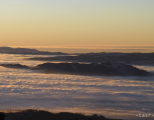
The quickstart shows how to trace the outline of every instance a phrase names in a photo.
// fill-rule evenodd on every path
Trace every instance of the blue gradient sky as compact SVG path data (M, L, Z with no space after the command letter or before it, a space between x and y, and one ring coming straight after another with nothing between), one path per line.
M19 46L17 45L26 46L35 46L60 45L154 45L154 0L49 0L0 0L0 13L1 17L0 22L0 40L2 46Z

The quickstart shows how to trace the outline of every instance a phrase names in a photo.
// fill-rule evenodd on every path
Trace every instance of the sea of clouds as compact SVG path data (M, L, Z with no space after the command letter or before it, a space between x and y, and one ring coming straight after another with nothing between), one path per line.
M39 71L35 71L23 69L12 69L8 68L0 67L0 111L18 110L30 108L47 110L53 112L63 112L61 111L75 112L89 114L101 114L107 117L120 118L125 118L136 117L137 114L142 113L149 113L153 114L154 112L154 77L114 77L92 76L66 75L64 74L44 74ZM33 66L44 62L36 61L25 60L22 58L27 58L32 56L26 55L14 55L0 54L0 64L13 63L19 63L24 65ZM136 66L149 71L154 71L154 67L150 66Z

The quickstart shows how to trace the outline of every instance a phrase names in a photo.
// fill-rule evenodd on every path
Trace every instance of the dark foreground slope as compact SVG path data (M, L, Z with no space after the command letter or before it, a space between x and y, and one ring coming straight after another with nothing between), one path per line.
M57 113L53 113L45 111L39 110L34 110L28 109L30 110L26 110L13 113L6 113L6 117L5 120L121 120L119 119L112 119L106 118L103 116L99 115L95 115L89 116L81 114L65 112Z
M0 120L4 120L6 116L6 114L2 112L0 112Z
M93 63L89 64L71 63L48 63L40 64L34 67L29 67L24 65L16 64L1 64L0 66L12 68L20 69L24 68L22 69L40 70L41 70L46 73L52 73L65 74L82 75L90 75L95 76L93 75L106 76L147 76L152 74L144 70L141 70L137 68L130 65L128 65L121 63L105 62L103 63Z

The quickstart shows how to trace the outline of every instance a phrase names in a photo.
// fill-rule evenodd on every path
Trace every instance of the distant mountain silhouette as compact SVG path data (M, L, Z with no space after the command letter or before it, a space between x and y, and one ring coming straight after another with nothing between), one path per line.
M29 69L31 68L25 65L17 64L0 64L0 66L6 67L9 68L24 69Z
M66 55L66 53L56 52L49 52L45 51L47 52L43 51L39 51L35 49L23 48L18 48L4 47L0 47L0 53L11 54L25 54L40 55Z
M79 75L89 75L96 76L94 75L105 76L146 76L151 75L150 73L144 70L141 70L137 68L130 65L128 65L121 63L105 62L103 63L93 63L89 64L71 63L48 63L40 64L34 67L29 67L24 65L16 64L1 64L0 66L12 68L16 68L18 69L20 68L36 70L43 70L43 72L48 73L68 74Z
M44 57L38 58L40 57L28 58L32 60L51 61L66 61L83 62L109 62L107 61L114 62L121 62L126 64L141 65L154 65L154 53L107 53L103 52L105 53L92 53L80 54L76 54L76 56L62 56L48 57Z
M71 74L88 75L99 75L104 76L102 75L109 76L145 76L150 75L147 71L138 69L139 68L133 67L133 66L120 63L104 62L106 63L99 63L101 64L96 63L88 64L70 63L46 63L39 65L38 65L33 69L40 70L45 70L47 74L48 73L60 73Z

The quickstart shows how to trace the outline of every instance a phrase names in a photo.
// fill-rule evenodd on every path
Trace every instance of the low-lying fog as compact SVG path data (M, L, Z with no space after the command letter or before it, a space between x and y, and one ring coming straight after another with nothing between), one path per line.
M0 67L0 111L17 110L31 108L41 109L48 110L54 112L63 112L61 111L75 112L89 114L101 114L106 117L115 118L129 118L133 117L137 119L136 115L140 113L149 113L154 114L154 77L113 77L91 76L65 75L63 74L43 74L38 71L34 71L21 69L12 69L8 68ZM0 54L0 63L19 63L25 65L32 66L43 63L38 61L23 60L23 58L32 56L12 55ZM150 66L136 66L139 68L154 72L154 67Z

